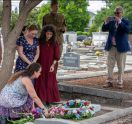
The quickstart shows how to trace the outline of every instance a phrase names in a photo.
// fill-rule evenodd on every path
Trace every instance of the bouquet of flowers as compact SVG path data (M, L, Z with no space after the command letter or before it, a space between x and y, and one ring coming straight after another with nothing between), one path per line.
M15 114L19 114L24 116L19 120L15 120L15 121L7 119L9 121L13 123L14 124L23 124L27 122L33 122L36 120L34 119L41 118L45 118L43 111L39 108L38 107L33 109L29 112L25 111L25 113L17 113ZM15 112L14 111L14 113L15 113Z
M97 56L98 56L102 53L98 51L94 54Z
M79 100L71 100L62 104L57 105L49 110L50 115L48 116L51 118L55 118L70 119L77 120L77 119L81 120L85 117L86 118L92 117L93 116L95 112L93 112L93 108L95 108L91 106L91 102L89 101L82 100L78 99Z

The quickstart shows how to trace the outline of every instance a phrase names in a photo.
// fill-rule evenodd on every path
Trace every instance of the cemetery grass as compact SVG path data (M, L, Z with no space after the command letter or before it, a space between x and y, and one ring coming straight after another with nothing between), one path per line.
M106 79L107 81L108 76L93 77L85 79L80 79L68 81L62 81L62 83L64 83L72 85L77 85L87 87L101 89L113 91L128 93L131 93L132 91L132 72L128 72L130 73L124 73L123 80L123 89L118 89L117 84L118 75L116 74L113 76L114 78L113 84L114 86L110 88L103 88L103 85L106 84Z

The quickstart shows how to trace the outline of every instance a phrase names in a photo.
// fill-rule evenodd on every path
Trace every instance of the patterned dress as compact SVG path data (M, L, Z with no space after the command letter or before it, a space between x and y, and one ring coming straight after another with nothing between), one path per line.
M21 77L19 78L15 81L14 82L14 83L10 85L6 85L2 90L0 94L0 116L8 117L13 118L18 118L20 115L13 113L12 111L19 113L22 113L24 107L25 110L29 110L31 107L31 106L33 103L32 99L28 99L28 93L25 87L21 81Z
M37 47L38 45L39 47L39 43L37 38L35 36L33 39L33 45L30 45L24 36L20 36L17 41L17 45L24 47L23 48L23 53L31 63L34 59L36 53ZM26 67L29 65L21 59L19 55L16 61L16 66L14 72L14 73L24 70L26 70Z

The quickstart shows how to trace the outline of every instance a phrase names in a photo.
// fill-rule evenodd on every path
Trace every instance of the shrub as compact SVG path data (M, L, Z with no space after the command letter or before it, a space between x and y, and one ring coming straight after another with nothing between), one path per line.
M83 35L88 35L88 32L82 32Z
M85 45L91 45L92 40L88 40L82 43Z
M77 31L77 35L82 35L84 33L81 31Z

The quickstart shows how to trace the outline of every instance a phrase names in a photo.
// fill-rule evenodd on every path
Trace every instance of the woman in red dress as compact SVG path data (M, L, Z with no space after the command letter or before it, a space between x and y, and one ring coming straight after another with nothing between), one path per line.
M56 62L58 61L60 57L59 46L58 42L56 40L56 33L55 29L53 25L47 25L43 27L40 33L40 35L38 39L39 40L40 48L40 54L39 58L37 62L40 64L41 64L42 68L41 76L37 79L36 80L35 85L35 89L39 98L43 101L44 104L48 103L49 106L51 106L51 102L59 102L60 100L59 90L58 89L56 77L55 66Z

